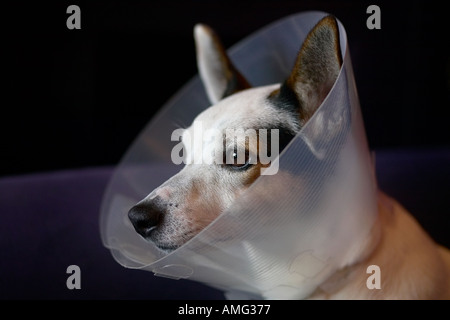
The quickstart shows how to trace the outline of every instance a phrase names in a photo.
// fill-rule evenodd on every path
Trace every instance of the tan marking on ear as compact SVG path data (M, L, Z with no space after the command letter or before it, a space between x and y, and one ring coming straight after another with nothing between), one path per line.
M273 98L279 95L280 93L280 88L278 88L274 90L269 94L268 98Z
M329 92L337 78L342 64L342 56L340 48L339 31L336 19L332 16L327 16L317 23L315 27L308 34L299 52L292 73L285 82L296 94L300 104L300 108L299 112L302 124L306 123L314 113Z

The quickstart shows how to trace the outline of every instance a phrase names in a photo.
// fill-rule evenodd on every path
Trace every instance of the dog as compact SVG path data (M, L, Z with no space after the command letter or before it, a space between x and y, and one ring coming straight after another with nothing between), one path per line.
M327 16L317 23L307 36L298 54L292 72L283 83L253 88L240 72L233 65L218 37L210 27L198 23L194 28L194 34L199 72L208 97L212 105L195 118L205 128L214 128L221 133L230 128L278 129L279 150L283 149L305 125L326 97L338 77L343 61L339 40L339 31L336 19L332 16ZM159 249L168 253L180 247L207 226L234 202L271 164L262 161L258 154L258 143L252 144L244 140L239 141L237 130L233 136L223 134L221 139L213 139L203 148L193 147L191 143L185 146L186 164L182 170L135 205L128 211L128 216L136 231L145 239L154 243ZM374 229L380 236L367 239L366 243L372 243L370 251L350 259L346 267L336 272L314 290L308 299L450 299L450 251L434 242L405 208L380 190L378 194L378 213ZM383 287L379 290L369 290L367 286L367 266L378 265L383 274ZM194 123L181 134L182 141L195 135ZM195 164L195 157L200 155L205 163ZM304 189L309 185L306 177ZM271 144L270 140L261 143Z

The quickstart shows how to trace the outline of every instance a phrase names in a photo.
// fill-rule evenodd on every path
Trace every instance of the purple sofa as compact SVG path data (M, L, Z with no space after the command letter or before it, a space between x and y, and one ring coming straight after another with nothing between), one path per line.
M0 177L0 212L2 220L0 224L0 299L223 299L224 295L219 291L189 280L174 280L157 277L150 272L124 268L115 261L109 251L102 245L99 232L99 212L104 190L113 171L113 167L98 167L4 177ZM413 214L436 241L450 247L450 235L448 231L450 224L450 147L429 149L380 150L376 152L376 171L380 188L398 200ZM69 276L66 268L71 265L79 265L81 289L67 289L66 282Z

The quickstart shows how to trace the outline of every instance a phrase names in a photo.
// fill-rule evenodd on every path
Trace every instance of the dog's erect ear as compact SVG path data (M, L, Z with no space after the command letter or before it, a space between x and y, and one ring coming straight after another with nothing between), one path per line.
M201 79L205 87L210 102L214 104L227 96L244 89L250 88L250 84L246 80L233 65L228 56L219 38L211 28L203 24L197 24L194 28L194 35L196 46L197 63Z
M298 112L300 117L300 124L304 125L311 117L327 95L331 89L339 74L342 63L342 57L340 49L339 31L336 19L332 16L327 16L317 23L317 24L308 34L299 52L293 69L291 74L280 88L272 93L271 97L276 104L283 108Z

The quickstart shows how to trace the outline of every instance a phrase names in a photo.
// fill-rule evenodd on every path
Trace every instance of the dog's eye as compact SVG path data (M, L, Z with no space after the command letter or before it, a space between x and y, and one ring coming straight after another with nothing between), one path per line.
M249 168L251 165L251 157L248 151L243 152L243 154L239 154L237 150L233 150L227 154L224 154L224 162L223 160L224 165L232 169L237 170L243 170Z

